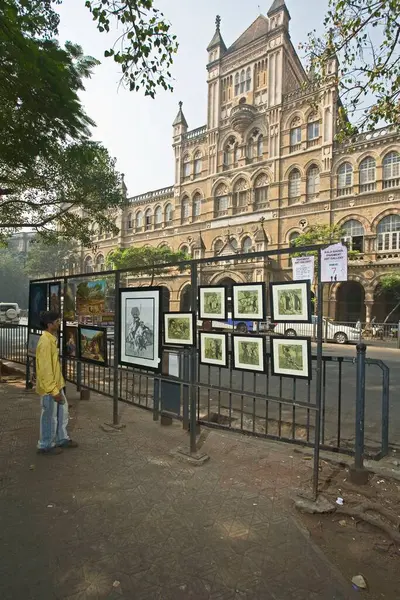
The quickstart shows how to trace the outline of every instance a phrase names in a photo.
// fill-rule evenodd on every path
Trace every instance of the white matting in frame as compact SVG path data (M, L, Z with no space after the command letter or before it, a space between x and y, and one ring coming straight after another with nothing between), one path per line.
M236 320L242 319L247 320L262 321L266 319L265 287L265 283L256 283L252 284L235 284L232 286L233 294L233 319Z
M300 280L302 281L280 282L270 282L270 288L271 310L271 318L273 322L286 322L311 323L311 289L309 280Z
M157 287L142 287L120 289L120 337L119 360L121 364L136 366L158 371L161 366L161 343L160 308L161 288Z
M311 338L307 337L280 337L270 336L271 352L271 367L272 375L306 379L310 380L312 376Z

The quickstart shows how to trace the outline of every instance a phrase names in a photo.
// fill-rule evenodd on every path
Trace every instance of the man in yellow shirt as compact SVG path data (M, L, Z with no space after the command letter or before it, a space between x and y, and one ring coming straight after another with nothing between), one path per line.
M70 439L67 432L68 416L68 404L63 389L66 385L62 375L56 337L56 333L59 328L60 320L57 313L51 311L42 313L41 318L41 324L44 330L38 342L36 353L36 391L41 397L40 439L37 446L39 454L61 454L64 448L74 448L79 445Z

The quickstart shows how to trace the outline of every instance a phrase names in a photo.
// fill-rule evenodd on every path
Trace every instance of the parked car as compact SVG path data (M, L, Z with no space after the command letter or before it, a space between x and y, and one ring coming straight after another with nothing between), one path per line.
M338 324L332 320L324 317L323 320L323 338L341 344L345 344L350 341L355 342L359 341L360 337L360 330L354 327ZM317 331L317 317L312 315L312 323L280 323L275 326L274 333L276 333L288 336L309 336L316 339Z
M12 302L6 303L0 302L0 326L15 325L19 325L20 321L20 317L21 311L17 303L10 303Z
M228 315L228 319L224 321L208 320L197 320L198 327L205 331L232 331L240 333L255 332L257 331L257 323L253 321L240 319L236 320L232 320L232 315L229 311Z

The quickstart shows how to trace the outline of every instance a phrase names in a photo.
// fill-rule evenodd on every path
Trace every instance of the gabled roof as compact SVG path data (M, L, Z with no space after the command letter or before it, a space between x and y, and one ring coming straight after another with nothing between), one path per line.
M240 49L244 47L254 41L268 34L269 28L268 19L261 14L240 37L229 47L228 52L232 52Z
M216 47L221 46L224 52L225 50L226 52L226 46L219 29L216 29L216 30L212 39L210 43L207 48L207 51L209 51Z
M269 16L283 9L287 11L288 12L287 6L286 5L285 0L274 0L267 14Z

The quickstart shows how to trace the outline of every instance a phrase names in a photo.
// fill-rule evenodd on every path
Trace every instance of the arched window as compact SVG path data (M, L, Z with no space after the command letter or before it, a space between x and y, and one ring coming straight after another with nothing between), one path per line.
M152 225L152 211L150 208L146 210L145 215L145 230L147 231L151 229Z
M290 148L291 152L293 152L301 149L301 119L297 117L292 120L290 128Z
M235 78L235 96L238 96L240 91L240 78L239 73L236 73Z
M377 227L377 231L378 251L400 250L400 215L388 215L380 221Z
M182 201L181 208L181 221L182 223L186 223L188 221L190 212L189 198L185 197Z
M168 203L166 207L165 208L165 221L166 225L171 225L173 221L173 208L171 203Z
M313 165L308 169L307 173L306 188L306 192L307 200L312 200L318 197L319 192L320 178L319 170L317 166Z
M348 162L344 162L339 168L337 172L337 195L340 196L349 195L352 193L353 179L353 166Z
M300 173L298 169L291 170L289 177L289 204L294 204L300 200L300 187L301 177Z
M238 161L238 146L236 138L232 135L227 141L224 148L224 167L230 167L233 163Z
M397 151L392 151L385 156L383 160L383 188L385 189L400 186L400 155Z
M101 254L99 254L96 259L95 267L95 271L97 272L101 271L104 271L105 267L105 260L103 255Z
M362 224L358 221L353 218L345 223L342 227L343 233L343 240L346 244L350 250L362 252L364 251L364 228Z
M142 211L138 211L136 214L136 230L141 230L143 226L143 213Z
M362 160L359 166L359 173L360 193L372 191L376 189L376 164L375 160L371 157L367 157Z
M202 169L202 156L200 151L197 151L194 157L194 175L196 176L201 175Z
M298 232L292 232L289 237L289 246L291 247L295 247L295 243L294 245L295 240L299 237L300 233Z
M180 251L183 252L188 255L190 254L190 251L188 245L185 244L180 247Z
M87 256L85 259L84 264L84 269L85 273L92 273L93 271L93 260L91 256Z
M162 224L162 209L159 205L155 210L154 216L154 220L155 228L161 228Z
M224 246L224 242L222 240L218 239L214 244L214 255L217 256L220 254Z
M244 68L241 72L240 77L240 93L244 93L245 91L245 73Z
M308 117L307 133L307 137L308 145L311 146L316 145L318 142L320 134L319 131L319 121L317 113L313 113Z
M257 178L254 185L255 189L255 210L263 209L268 207L269 203L268 202L268 178L266 174L262 173Z
M197 220L200 216L201 212L201 197L200 193L196 193L193 199L193 205L192 210L193 220Z
M215 216L225 216L228 212L229 199L228 198L228 189L224 184L220 184L216 190L215 195Z
M127 229L130 230L133 228L133 222L132 213L129 213L127 219Z
M245 179L240 179L235 185L233 191L233 201L232 203L234 211L238 213L247 211L248 186Z
M248 236L247 236L243 239L242 246L242 252L245 253L249 253L253 251L253 247L251 238Z
M250 91L251 87L251 69L252 68L248 67L246 73L246 91Z
M188 178L190 176L191 172L190 156L187 154L186 154L183 159L183 176L184 178Z

